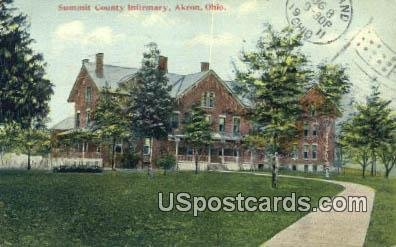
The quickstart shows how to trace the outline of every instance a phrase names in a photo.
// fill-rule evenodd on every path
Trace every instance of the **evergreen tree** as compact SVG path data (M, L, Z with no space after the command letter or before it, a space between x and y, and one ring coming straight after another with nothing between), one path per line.
M254 108L252 115L252 120L260 126L265 127L260 129L264 137L269 141L266 150L271 154L275 161L273 164L273 179L272 186L276 188L276 171L279 164L278 152L280 148L281 140L290 137L294 137L297 133L296 122L300 115L301 109L299 102L300 98L303 94L311 75L311 71L307 67L307 59L300 51L300 47L302 46L301 35L295 35L290 28L286 28L279 32L276 32L271 25L267 25L262 36L258 41L255 51L247 52L242 53L241 60L246 66L245 70L237 70L236 76L236 80L240 82L241 91L248 95L253 102Z
M206 148L210 145L212 139L211 134L211 125L206 119L205 111L201 107L197 106L193 106L190 116L186 121L186 123L184 127L184 131L185 137L186 142L190 144L193 150L193 154L194 156L196 169L195 172L197 175L198 171L199 154Z
M168 133L170 130L170 120L174 104L170 94L171 87L166 76L166 71L159 67L159 63L160 51L155 43L150 43L147 45L147 49L143 54L142 65L134 77L133 82L135 85L130 92L129 103L130 123L132 127L134 135L142 139L145 138L150 138L150 145L152 150L154 139L160 139L167 138ZM150 151L150 157L149 172L151 175L152 163L152 151Z
M94 124L93 129L99 140L99 143L104 144L110 146L111 154L111 166L114 171L116 166L115 161L115 152L117 141L127 138L130 134L128 121L126 116L126 112L125 108L122 103L122 99L120 96L112 94L109 87L104 87L101 92L98 102L97 106L94 113Z
M16 9L11 6L12 0L4 0L0 2L0 101L0 123L16 122L24 128L32 128L33 122L38 121L45 118L49 111L48 101L53 93L52 84L45 77L45 66L42 55L36 53L31 49L31 45L34 41L28 32L28 25L26 16L22 14L16 14Z

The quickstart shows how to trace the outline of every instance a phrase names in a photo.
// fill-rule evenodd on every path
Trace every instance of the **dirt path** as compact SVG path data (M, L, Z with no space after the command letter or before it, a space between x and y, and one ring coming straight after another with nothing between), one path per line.
M292 247L302 246L306 247L313 246L363 246L370 220L375 194L373 189L363 185L346 182L290 176L280 176L298 179L314 180L333 183L341 185L346 189L337 195L347 198L349 196L365 196L367 199L367 212L337 212L333 211L327 212L312 212L308 214L280 232L268 241L262 244L262 246L294 246ZM263 175L268 176L268 174L261 174L257 173L254 175Z

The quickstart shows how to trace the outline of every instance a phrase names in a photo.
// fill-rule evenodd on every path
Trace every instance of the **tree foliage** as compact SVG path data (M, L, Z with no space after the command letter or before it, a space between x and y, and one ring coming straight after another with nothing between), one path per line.
M101 92L97 106L94 113L94 119L95 119L93 128L96 135L100 141L100 143L111 147L111 164L113 169L115 169L115 150L117 142L129 137L131 132L126 112L126 107L122 103L122 98L118 95L111 93L110 88L104 87Z
M184 128L185 139L187 143L188 143L192 146L195 158L196 172L198 174L198 163L199 153L202 153L203 148L207 147L211 144L212 140L211 131L211 127L210 123L206 120L206 116L205 112L201 107L194 105L191 112L190 117L186 121Z
M389 106L392 101L387 101L380 98L380 94L377 87L373 87L371 95L367 97L366 104L361 104L357 105L357 111L347 122L343 124L342 131L342 135L341 139L345 145L351 149L358 150L360 151L354 154L361 155L361 160L368 155L371 159L371 175L374 175L376 170L376 161L379 150L392 143L394 138L394 133L396 129L395 118L391 116L392 111Z
M30 36L28 30L29 26L26 16L20 13L16 13L16 9L11 6L12 0L0 1L0 100L0 123L16 122L24 128L31 128L32 122L45 118L49 111L48 101L53 93L53 86L45 76L45 64L43 61L43 56L33 51L31 46L34 41Z
M313 73L308 69L307 58L300 50L302 43L301 35L293 33L292 29L286 28L278 32L273 29L271 25L266 25L263 34L259 39L256 46L256 50L248 52L242 52L241 61L245 66L244 70L236 69L236 79L240 84L240 89L244 94L249 96L254 106L252 116L252 120L258 125L264 127L260 129L262 135L269 140L266 149L268 152L275 156L280 149L281 140L290 137L294 137L297 133L296 123L302 110L299 101Z

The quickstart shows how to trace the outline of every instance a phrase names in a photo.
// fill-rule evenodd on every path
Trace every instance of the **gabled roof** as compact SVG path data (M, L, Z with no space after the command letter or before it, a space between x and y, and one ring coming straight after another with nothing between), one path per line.
M125 82L132 78L138 70L137 68L132 68L109 65L103 65L103 77L98 77L95 71L96 69L96 64L91 62L85 62L83 65L82 70L85 70L89 76L95 84L99 90L105 86L109 86L113 90L118 89L121 83ZM237 95L233 89L233 86L228 82L223 81L213 70L206 71L183 75L172 73L167 73L166 76L169 81L169 83L172 87L170 95L175 98L179 97L203 79L210 74L214 74L219 81L224 84L227 89L232 93L243 106L248 107L251 105L249 101ZM74 91L77 90L77 85L78 81L76 81L70 94L68 101L71 102Z
M50 128L53 130L67 130L74 129L75 125L75 120L74 116L71 116L59 122Z

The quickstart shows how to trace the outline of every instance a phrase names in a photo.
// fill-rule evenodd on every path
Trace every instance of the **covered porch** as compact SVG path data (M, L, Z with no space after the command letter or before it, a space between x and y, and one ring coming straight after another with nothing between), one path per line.
M198 155L198 159L200 170L215 170L219 169L228 170L256 170L260 164L265 164L265 158L263 154L249 150L242 145L240 137L221 135L216 132L213 136L213 143L206 148L202 149ZM169 140L172 144L172 149L177 161L177 165L176 169L183 170L191 170L195 169L195 156L192 147L188 145L188 143L184 141L184 135L174 135L169 137Z

